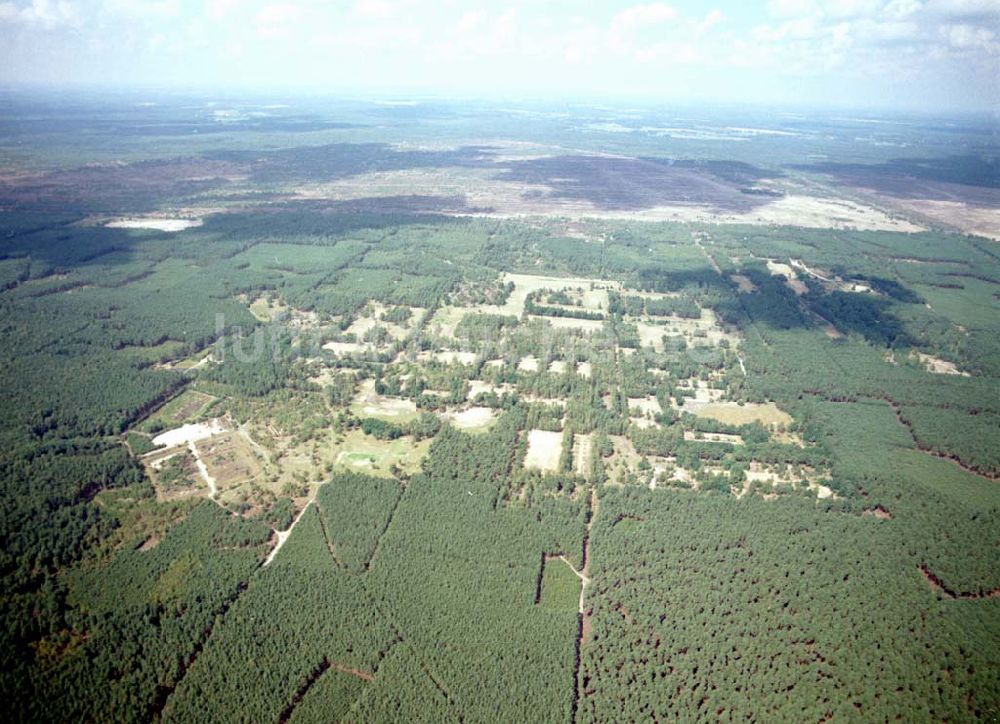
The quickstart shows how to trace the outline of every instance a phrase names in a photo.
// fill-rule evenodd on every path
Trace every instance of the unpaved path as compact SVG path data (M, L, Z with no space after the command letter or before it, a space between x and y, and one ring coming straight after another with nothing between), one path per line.
M313 495L304 507L299 513L288 528L284 531L276 532L278 541L261 566L266 568L273 560L290 536L293 530L306 512L312 505L315 499L316 491L314 491Z
M202 477L208 485L210 498L215 499L218 491L217 487L217 483L213 476L211 476L196 447L193 441L188 441L188 449L194 458L199 471Z

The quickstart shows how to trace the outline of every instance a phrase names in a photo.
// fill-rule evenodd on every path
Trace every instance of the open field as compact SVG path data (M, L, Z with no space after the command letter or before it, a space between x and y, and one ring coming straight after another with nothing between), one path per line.
M768 426L788 425L793 419L787 413L781 410L773 403L760 404L754 403L746 403L742 405L732 402L712 402L699 407L694 413L699 416L713 419L727 424L738 425L747 424L755 421Z
M171 428L182 425L186 422L199 418L216 400L214 396L194 390L186 390L170 401L151 415L143 425L146 429L158 425L162 428Z
M525 468L533 468L545 471L552 471L557 470L563 437L563 433L540 430L529 430L528 435L528 447L524 463Z

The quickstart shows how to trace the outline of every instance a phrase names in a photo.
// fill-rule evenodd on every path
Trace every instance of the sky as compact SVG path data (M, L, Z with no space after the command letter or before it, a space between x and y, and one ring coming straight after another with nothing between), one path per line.
M1000 0L719 0L715 2L616 2L609 0L436 0L0 0L0 84L9 86L42 84L156 88L218 88L405 96L426 94L515 98L604 97L669 102L714 102L1000 112Z

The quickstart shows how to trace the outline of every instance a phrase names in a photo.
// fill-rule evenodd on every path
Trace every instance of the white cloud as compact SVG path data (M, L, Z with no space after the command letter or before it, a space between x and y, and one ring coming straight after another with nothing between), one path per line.
M813 0L769 0L768 5L768 11L772 16L780 18L797 17L814 14L818 8Z
M677 9L662 2L658 2L630 7L616 14L610 22L608 45L616 52L632 54L643 62L647 62L651 43L642 41L642 37L659 36L663 33L659 26L675 20L678 16Z
M33 0L26 5L21 6L13 2L6 2L0 3L0 21L13 22L51 26L75 23L79 19L75 6L67 0Z
M207 11L209 16L216 20L221 19L229 14L238 4L238 0L209 0L207 4Z
M278 3L267 5L261 8L254 17L254 22L258 35L264 38L273 38L288 35L290 31L289 26L300 18L302 13L299 5L292 3Z
M892 0L882 9L882 16L896 20L905 20L922 8L922 3L918 0Z
M994 46L995 32L986 28L979 27L963 24L957 24L940 28L941 32L947 39L951 47L962 50L979 48L988 49Z
M353 7L353 13L360 17L381 20L387 19L395 15L395 8L393 4L384 0L358 0Z

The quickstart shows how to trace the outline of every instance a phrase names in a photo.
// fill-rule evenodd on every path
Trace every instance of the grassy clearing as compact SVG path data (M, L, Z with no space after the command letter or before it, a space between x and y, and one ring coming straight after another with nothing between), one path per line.
M362 383L350 409L358 417L374 417L399 422L405 422L417 418L417 409L415 404L412 400L383 396L374 392L374 380L367 380Z
M576 474L589 479L590 475L590 462L593 434L574 434L573 460L574 471Z
M215 436L198 444L199 454L209 473L215 480L221 495L228 491L262 480L262 469L257 457L252 450L247 440L237 432L231 432Z
M426 456L431 440L415 442L409 436L389 441L381 441L365 434L359 430L355 430L345 435L335 452L334 465L349 470L377 475L391 476L393 466L397 466L403 473L412 474L419 472L421 460Z
M210 406L218 400L214 396L194 390L187 390L168 402L141 424L140 429L146 432L151 432L173 428L198 419L207 412Z
M768 426L777 425L789 425L792 421L792 417L787 413L781 410L772 402L763 404L747 403L742 406L734 402L713 402L700 407L694 412L697 416L710 418L726 424L737 425L749 424L756 421Z
M565 562L558 558L548 558L544 563L539 604L544 608L563 611L576 611L579 605L581 581Z

